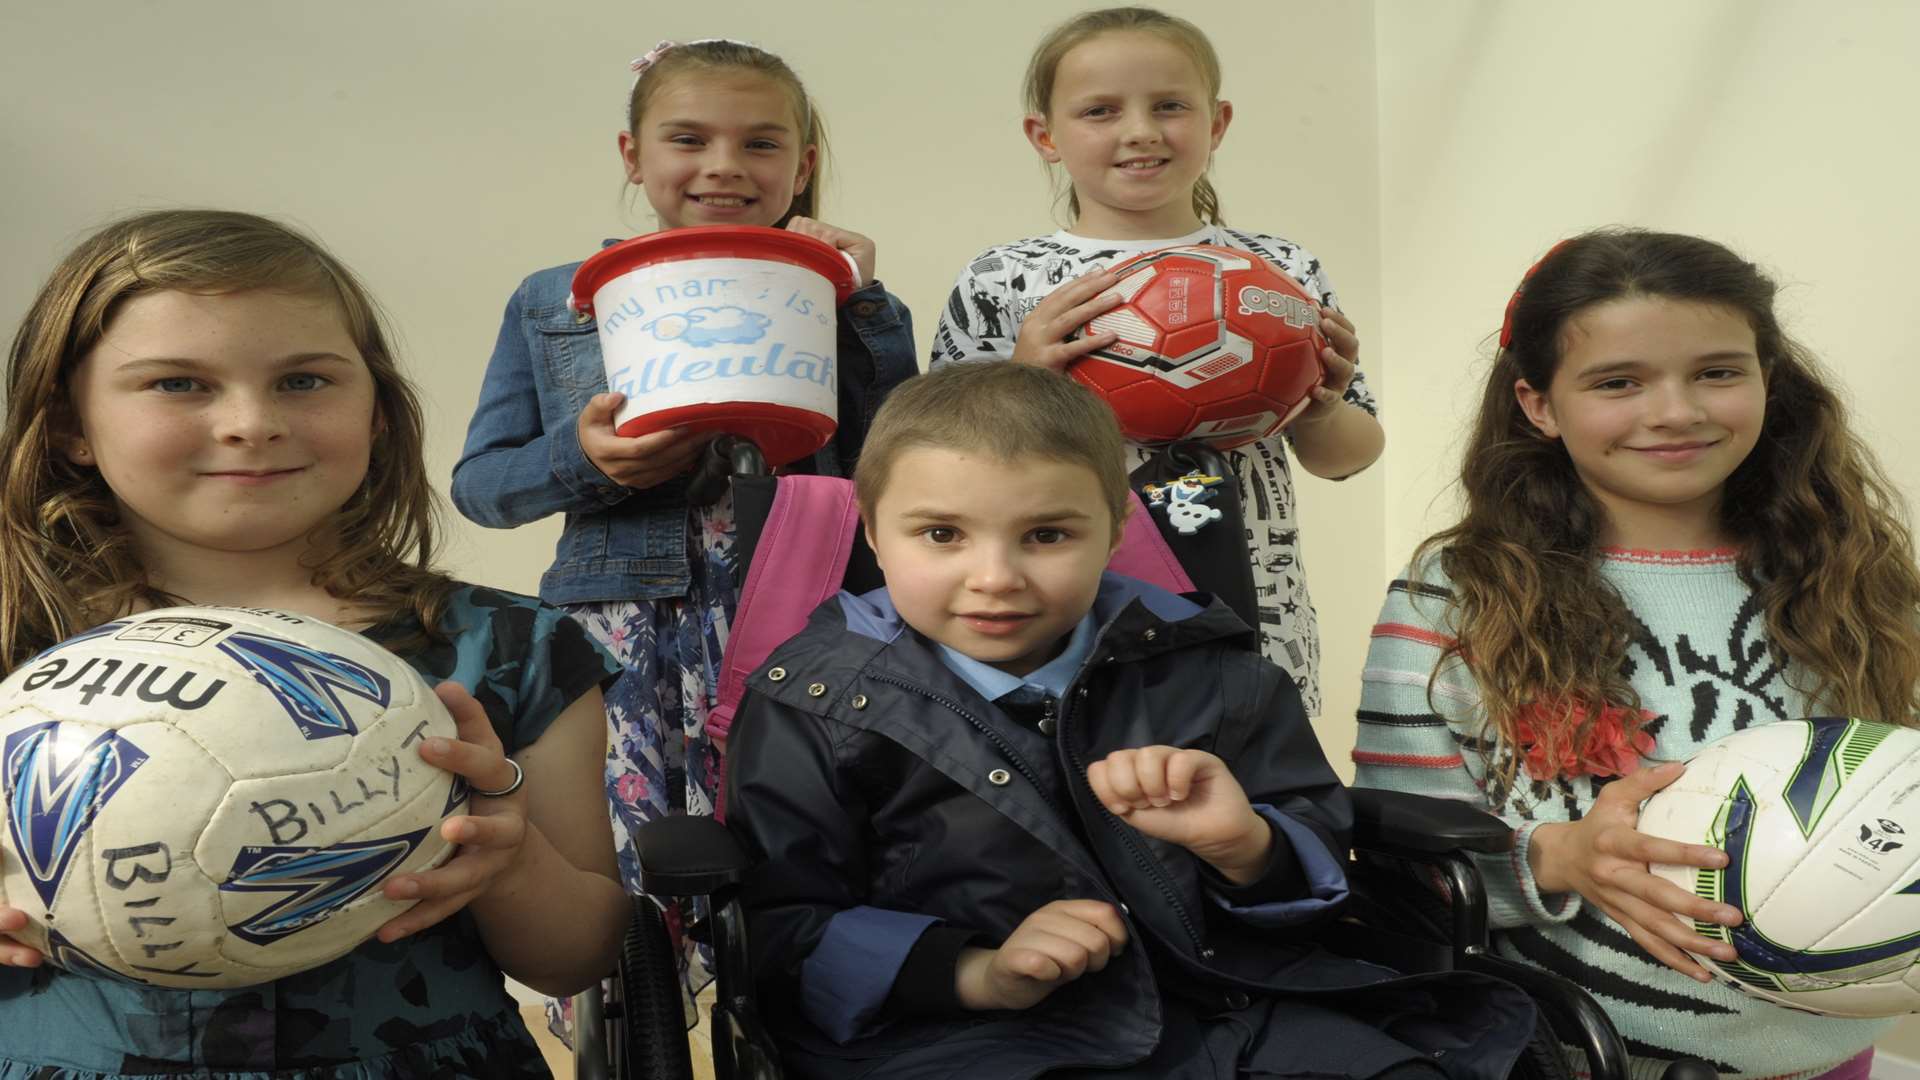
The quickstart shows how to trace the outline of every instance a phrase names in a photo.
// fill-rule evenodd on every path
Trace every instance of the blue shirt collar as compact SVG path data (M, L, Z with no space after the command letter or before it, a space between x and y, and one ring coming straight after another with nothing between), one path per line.
M1056 699L1060 697L1091 652L1099 625L1090 610L1076 626L1061 653L1041 667L1023 677L1012 675L983 662L970 658L942 643L937 643L939 657L949 669L989 701L994 701L1025 686L1031 686Z

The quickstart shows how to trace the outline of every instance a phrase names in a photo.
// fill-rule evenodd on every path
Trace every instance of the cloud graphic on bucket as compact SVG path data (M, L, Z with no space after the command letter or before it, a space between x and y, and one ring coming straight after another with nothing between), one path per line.
M730 305L718 307L699 307L680 313L664 315L643 325L658 341L679 341L695 347L723 344L746 344L761 340L772 321L770 317L735 306Z

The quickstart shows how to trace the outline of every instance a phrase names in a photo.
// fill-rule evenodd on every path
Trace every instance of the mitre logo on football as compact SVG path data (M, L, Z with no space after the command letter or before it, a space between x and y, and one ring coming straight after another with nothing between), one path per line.
M115 732L63 732L60 723L47 721L9 733L0 745L0 792L5 792L8 825L14 847L43 903L53 905L63 875L96 813L148 758L142 750Z
M309 740L357 733L351 701L356 700L383 709L389 703L390 685L387 679L372 669L340 655L269 635L235 633L217 646L250 672L258 683L272 692L302 733Z
M55 691L66 691L77 696L82 707L91 705L101 693L114 698L132 696L142 702L163 704L178 710L196 710L210 704L227 684L224 680L206 678L191 670L178 670L163 664L139 662L128 665L115 658L88 657L68 671L69 661L65 658L54 658L35 668L26 677L22 688L30 693L45 687Z

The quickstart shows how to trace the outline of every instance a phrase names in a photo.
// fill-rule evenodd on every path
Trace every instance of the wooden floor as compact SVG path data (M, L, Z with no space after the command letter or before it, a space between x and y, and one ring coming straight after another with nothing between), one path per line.
M521 1009L525 1020L546 1058L556 1080L571 1080L574 1074L571 1051L547 1030L544 1009L538 1005L526 1005ZM712 987L697 999L702 1019L700 1025L688 1034L695 1080L713 1080L709 1036L709 1012L712 1002Z

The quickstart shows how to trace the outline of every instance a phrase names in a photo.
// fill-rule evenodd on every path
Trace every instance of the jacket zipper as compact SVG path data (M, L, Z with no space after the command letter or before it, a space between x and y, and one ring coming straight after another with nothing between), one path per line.
M959 704L924 687L871 670L866 677L918 694L953 712L986 737L1020 773L1049 807L1064 819L1072 812L1059 806L1047 792L1046 786L1027 762L996 730L981 721ZM1214 950L1206 944L1175 889L1124 823L1101 806L1098 812L1126 848L1138 867L1152 880L1174 911L1200 959L1207 960L1213 958ZM1079 681L1077 677L1063 694L1056 736L1063 738L1067 713L1067 695L1074 695ZM1084 783L1088 783L1086 762L1070 749L1067 756Z
M1211 960L1215 951L1207 945L1175 888L1166 878L1155 860L1142 848L1134 831L1095 798L1094 803L1098 813L1126 848L1139 868L1154 882L1176 914L1200 959ZM1066 750L1070 762L1090 789L1087 764L1066 739L1066 723L1070 698L1077 695L1078 677L1063 693L1060 705L1061 712L1057 725L1057 736Z
M1049 795L1046 787L1033 769L999 733L970 713L964 707L925 688L875 672L867 672L867 677L924 696L959 716L988 738L1009 762L1013 764L1043 801L1065 820L1067 814Z

